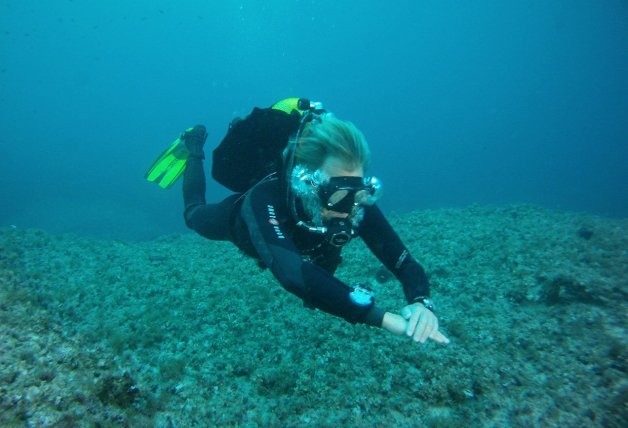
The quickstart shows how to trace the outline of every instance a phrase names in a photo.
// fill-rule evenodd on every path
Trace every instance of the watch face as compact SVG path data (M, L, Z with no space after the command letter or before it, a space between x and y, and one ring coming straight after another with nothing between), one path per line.
M349 295L352 302L359 306L366 306L372 303L373 298L372 294L368 291L358 287L356 287Z

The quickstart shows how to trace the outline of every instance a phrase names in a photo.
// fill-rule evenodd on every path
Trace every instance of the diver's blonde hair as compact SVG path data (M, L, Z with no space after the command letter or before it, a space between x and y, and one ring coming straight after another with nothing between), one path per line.
M351 122L339 119L329 113L320 116L320 121L316 119L305 127L297 143L295 155L295 164L303 165L313 171L319 169L328 157L336 157L348 167L353 168L362 167L365 171L370 163L370 150L364 134Z

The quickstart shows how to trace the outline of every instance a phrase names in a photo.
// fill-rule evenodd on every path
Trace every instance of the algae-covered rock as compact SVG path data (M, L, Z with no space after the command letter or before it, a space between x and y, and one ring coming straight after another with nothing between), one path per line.
M129 373L125 372L120 375L109 374L99 381L97 387L97 396L104 404L114 404L120 407L125 408L131 405L136 399L139 393L139 389Z

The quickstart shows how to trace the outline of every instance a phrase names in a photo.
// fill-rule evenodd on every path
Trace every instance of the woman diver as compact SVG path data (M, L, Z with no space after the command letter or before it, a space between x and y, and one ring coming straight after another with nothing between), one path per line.
M205 126L199 125L189 130L180 137L189 152L183 174L184 215L187 226L208 239L230 241L271 271L285 289L301 298L306 306L319 309L353 323L361 323L382 328L397 335L405 335L422 344L428 339L440 343L448 343L449 339L441 333L430 296L429 282L423 268L411 255L375 203L381 194L381 184L376 178L364 176L370 161L370 151L364 136L351 122L341 120L321 109L320 105L298 98L298 106L278 113L281 108L255 109L249 117L234 122L223 142L238 128L249 127L252 134L256 133L255 121L263 121L264 126L277 132L272 133L282 146L279 172L259 180L246 191L242 190L215 204L207 204L205 200L204 146L207 136ZM354 237L360 237L372 252L401 283L407 304L397 314L377 306L372 291L363 285L347 285L334 276L343 246ZM271 119L281 113L282 120L273 123ZM231 166L240 159L227 158ZM241 158L249 156L239 147ZM243 148L251 152L256 148Z

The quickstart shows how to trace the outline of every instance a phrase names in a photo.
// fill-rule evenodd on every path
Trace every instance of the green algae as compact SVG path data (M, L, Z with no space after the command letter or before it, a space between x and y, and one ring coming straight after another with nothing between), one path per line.
M429 274L442 328L452 339L450 346L418 345L373 328L351 324L303 307L300 300L281 289L272 276L227 243L207 241L192 235L166 237L150 242L132 243L50 235L42 231L6 228L0 231L0 312L2 341L0 389L1 423L7 426L46 421L59 424L83 421L106 425L205 426L459 426L462 421L469 426L620 426L626 419L626 316L628 222L526 206L473 208L417 212L392 218L393 225ZM401 288L392 280L378 281L380 266L360 241L347 247L338 276L347 281L369 281L376 290L379 305L397 311L403 304Z

